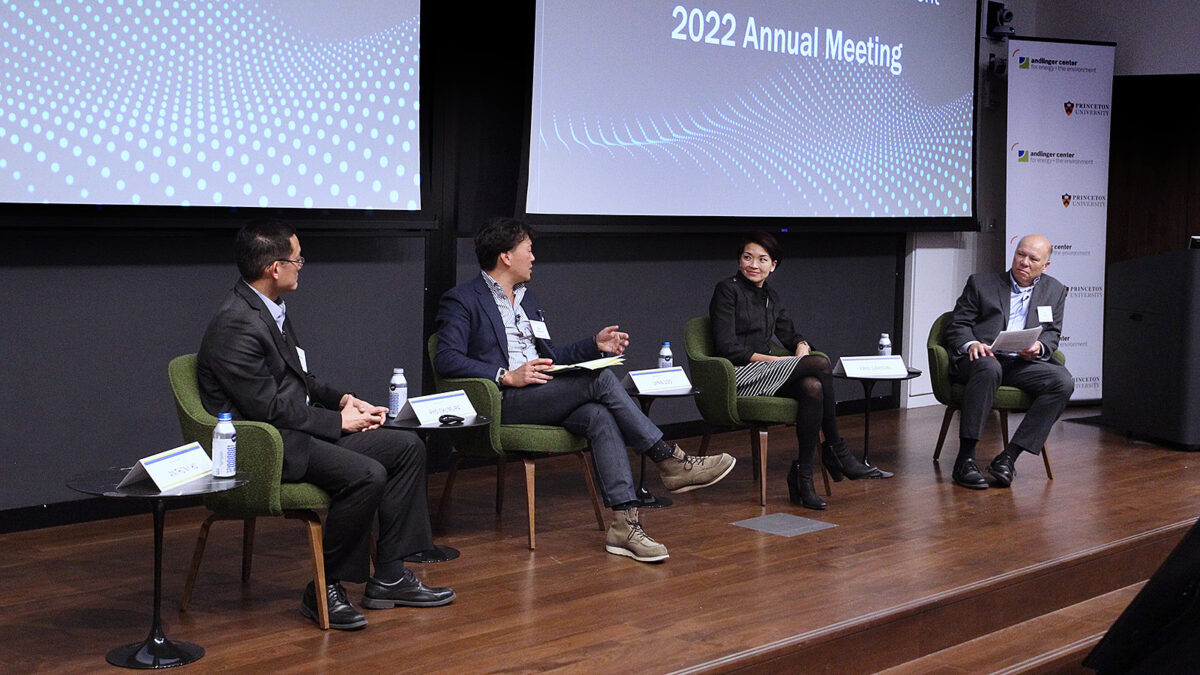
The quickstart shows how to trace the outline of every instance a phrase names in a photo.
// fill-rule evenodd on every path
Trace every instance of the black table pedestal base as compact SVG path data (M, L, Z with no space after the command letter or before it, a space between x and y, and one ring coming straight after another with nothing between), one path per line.
M112 649L106 656L107 662L115 666L133 669L157 669L168 668L190 664L200 659L205 653L204 647L188 642L167 640L161 632L157 635L151 634L145 641L126 645Z

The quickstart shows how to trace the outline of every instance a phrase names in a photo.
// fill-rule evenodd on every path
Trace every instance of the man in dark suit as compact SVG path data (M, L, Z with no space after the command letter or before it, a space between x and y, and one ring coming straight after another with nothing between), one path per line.
M651 458L659 468L665 487L676 493L713 485L727 475L736 461L727 454L703 457L686 455L678 446L665 444L662 432L643 414L609 369L553 375L546 371L555 363L569 364L624 352L629 337L615 325L603 328L594 336L560 347L554 346L542 311L532 291L526 285L532 275L532 227L514 219L495 219L480 229L474 240L482 274L444 294L437 315L439 341L434 364L442 376L483 378L497 382L502 394L502 423L560 425L589 440L606 500L616 513L606 536L606 551L649 563L668 558L666 547L652 539L641 527L626 446Z
M952 356L951 375L965 386L960 422L960 448L952 475L954 482L969 489L985 489L988 485L975 463L975 449L999 385L1015 386L1032 396L1033 402L1006 448L988 465L988 471L998 486L1008 487L1014 479L1014 464L1022 451L1039 455L1052 426L1063 411L1074 390L1073 378L1065 367L1050 359L1060 340L1067 289L1057 280L1043 273L1050 264L1051 244L1043 235L1027 235L1020 240L1009 272L973 274L969 279L943 335L943 343ZM1043 332L1029 348L1015 353L994 353L990 346L1002 330L1016 330L1040 326Z
M350 631L365 626L367 621L349 602L341 582L367 582L362 605L371 608L444 605L456 598L452 589L426 587L404 566L403 556L433 547L426 504L425 447L413 433L380 428L388 408L372 405L345 391L329 386L312 373L281 296L296 289L304 259L293 227L277 221L255 221L239 230L235 242L240 279L233 286L207 328L198 356L197 370L202 400L209 413L231 412L234 418L270 423L278 429L284 444L282 479L287 482L311 482L331 494L332 502L325 521L323 540L327 589L314 589L311 581L302 598L301 613L317 622L315 592L327 593L331 627ZM377 514L379 522L375 575L369 579L368 540Z

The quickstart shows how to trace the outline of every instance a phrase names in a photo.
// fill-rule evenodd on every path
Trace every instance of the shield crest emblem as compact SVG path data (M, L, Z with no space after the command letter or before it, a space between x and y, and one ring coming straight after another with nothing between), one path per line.
M1072 199L1071 195L1065 192L1061 197L1064 208L1069 207Z
M1073 102L1069 101L1063 103L1064 109L1067 116L1071 116L1072 112L1073 112L1074 106Z

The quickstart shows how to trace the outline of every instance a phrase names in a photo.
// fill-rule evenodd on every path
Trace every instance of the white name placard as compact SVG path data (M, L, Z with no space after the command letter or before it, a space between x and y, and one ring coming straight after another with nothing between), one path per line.
M908 377L908 370L901 356L896 355L890 356L870 356L842 357L839 362L848 377L887 379Z
M415 418L422 424L432 424L437 423L442 415L451 414L470 420L477 414L463 389L449 392L435 394L408 399L405 405L398 414L397 419L411 419Z
M631 384L641 393L672 394L676 393L685 394L691 392L692 384L681 366L633 371L628 372L624 379L626 385Z
M160 492L167 490L212 473L212 464L211 459L198 442L189 444L143 458L136 463L117 487L122 487L148 479L152 480Z

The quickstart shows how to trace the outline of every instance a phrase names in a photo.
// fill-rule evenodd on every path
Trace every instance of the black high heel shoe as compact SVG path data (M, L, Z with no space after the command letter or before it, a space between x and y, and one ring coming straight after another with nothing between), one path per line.
M790 500L793 504L797 504L813 510L825 510L827 505L816 493L812 480L812 462L804 463L798 460L794 460L787 475L787 482Z
M883 479L891 478L894 474L869 465L864 464L847 449L844 439L839 439L835 442L825 442L821 444L822 454L822 462L830 476L836 482L840 482L844 476L852 480L867 478Z

